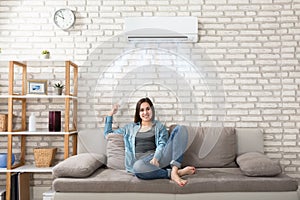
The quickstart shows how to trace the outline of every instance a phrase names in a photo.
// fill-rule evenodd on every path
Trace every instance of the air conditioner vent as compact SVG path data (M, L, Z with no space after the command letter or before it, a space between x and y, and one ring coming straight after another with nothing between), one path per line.
M198 22L196 17L135 17L131 18L125 18L125 34L129 42L130 41L145 41L154 42L165 41L188 42L198 42Z

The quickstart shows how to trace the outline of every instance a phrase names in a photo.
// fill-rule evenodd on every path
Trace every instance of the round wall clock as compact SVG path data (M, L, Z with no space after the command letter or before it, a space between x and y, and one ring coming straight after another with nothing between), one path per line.
M66 30L70 28L74 25L75 21L75 15L72 10L65 8L64 8L57 10L54 14L54 23L60 28L64 30Z

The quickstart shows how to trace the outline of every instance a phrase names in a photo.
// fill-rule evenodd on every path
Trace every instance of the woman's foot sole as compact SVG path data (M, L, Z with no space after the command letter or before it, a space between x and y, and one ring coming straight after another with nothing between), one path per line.
M178 170L178 174L180 177L186 175L190 175L195 174L196 169L194 169L196 168L192 166L188 166L182 169L180 169Z

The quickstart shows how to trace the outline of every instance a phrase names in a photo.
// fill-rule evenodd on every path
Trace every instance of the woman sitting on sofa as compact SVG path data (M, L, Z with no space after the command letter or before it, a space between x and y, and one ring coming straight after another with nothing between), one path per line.
M122 134L124 136L125 150L125 167L127 171L132 173L140 179L165 179L169 178L174 181L180 186L184 186L188 181L180 178L185 175L190 175L195 173L195 167L188 166L180 170L183 157L183 154L186 149L188 138L187 128L183 126L176 126L173 130L169 137L168 132L163 124L155 119L155 112L153 104L149 98L142 98L137 102L135 114L134 122L116 130L112 130L113 115L117 113L119 105L115 104L106 118L104 133L105 136L110 133Z

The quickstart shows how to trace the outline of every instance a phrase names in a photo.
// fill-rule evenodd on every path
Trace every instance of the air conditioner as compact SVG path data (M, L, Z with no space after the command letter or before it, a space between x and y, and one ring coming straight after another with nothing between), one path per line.
M125 18L125 22L124 27L125 34L128 41L138 41L157 42L161 41L166 42L164 41L185 42L198 42L198 21L196 17L131 17L129 18Z

